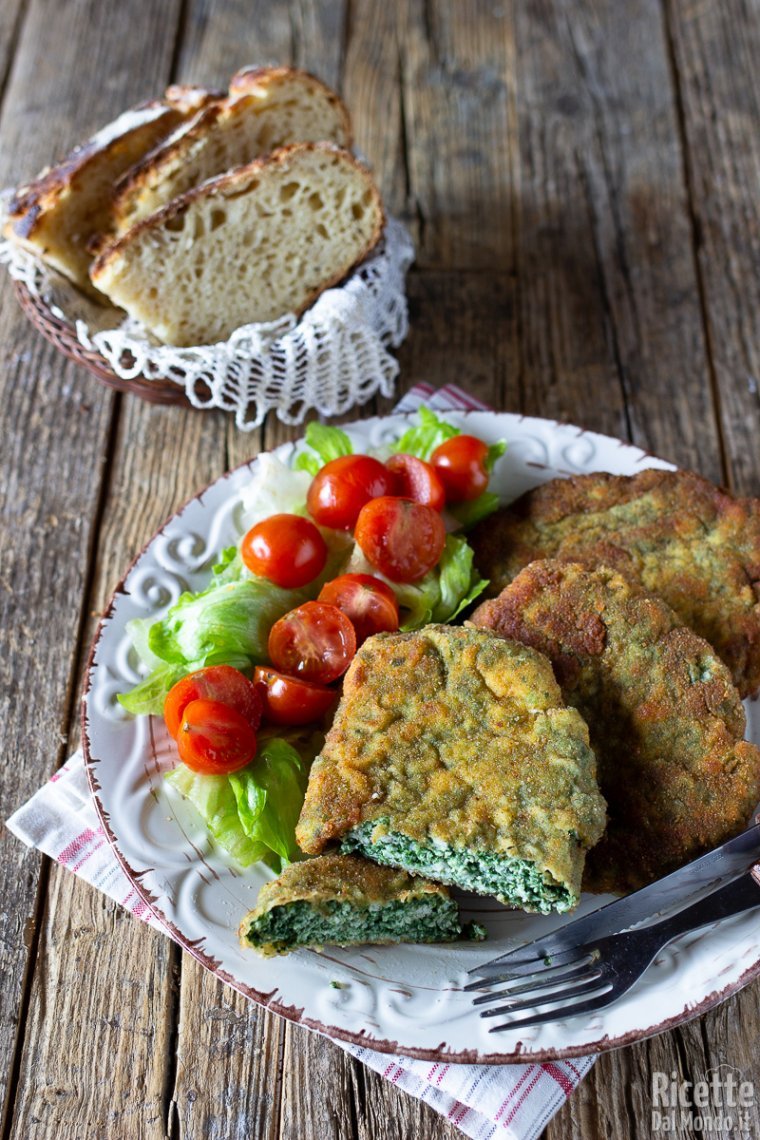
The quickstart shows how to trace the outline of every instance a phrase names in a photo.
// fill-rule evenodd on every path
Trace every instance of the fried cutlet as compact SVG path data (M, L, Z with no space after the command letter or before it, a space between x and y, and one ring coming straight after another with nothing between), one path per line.
M483 938L486 932L477 924L460 925L457 905L446 888L355 856L338 854L323 856L288 865L278 878L266 884L261 890L256 908L245 917L240 928L241 943L267 956L289 952L298 947L320 947L327 944L339 945L442 942L465 938Z
M603 832L605 815L586 727L577 711L566 708L548 661L534 650L475 629L433 625L409 634L380 634L365 641L346 675L343 696L322 752L313 765L296 836L302 850L315 855L335 841L346 851L481 894L492 895L509 905L543 913L569 910L578 900L585 853Z
M540 558L558 558L593 566L608 565L665 600L684 622L709 642L730 670L742 697L754 693L760 685L760 499L735 499L693 472L647 469L634 476L615 476L602 472L554 480L529 492L476 528L471 535L477 569L490 580L489 593L494 597L529 563Z
M760 749L744 741L745 713L729 672L707 642L685 627L665 603L606 567L591 571L578 564L547 560L531 563L499 596L478 607L471 620L477 625L529 645L550 657L565 700L585 718L597 758L600 787L608 805L609 822L603 840L589 853L583 887L628 892L670 872L743 829L760 797Z

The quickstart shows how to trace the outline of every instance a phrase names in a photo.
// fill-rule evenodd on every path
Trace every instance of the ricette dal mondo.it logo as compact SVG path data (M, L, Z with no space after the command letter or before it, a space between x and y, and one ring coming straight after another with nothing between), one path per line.
M655 1071L652 1075L652 1108L651 1127L654 1134L681 1133L687 1128L694 1133L748 1133L752 1127L752 1109L755 1103L753 1082L745 1079L741 1071L729 1065L720 1065L707 1071L702 1080L692 1081L681 1079L676 1072L666 1073Z

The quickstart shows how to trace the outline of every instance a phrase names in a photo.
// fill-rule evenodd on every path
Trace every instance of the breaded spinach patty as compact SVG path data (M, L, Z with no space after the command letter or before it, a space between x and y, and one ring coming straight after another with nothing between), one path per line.
M665 600L686 624L709 642L730 670L742 697L760 688L760 499L735 499L693 472L647 469L634 476L615 476L602 472L553 480L529 492L476 527L471 536L477 568L490 580L489 594L494 597L532 560L558 558L594 567L606 564Z
M666 604L607 567L592 571L576 564L548 560L531 563L496 599L484 603L473 613L473 623L536 648L550 658L566 701L580 712L588 724L609 817L606 833L588 857L583 885L592 890L631 891L667 873L743 829L760 797L760 750L744 741L745 713L729 672L707 642L685 627Z
M337 854L323 856L288 865L278 878L264 885L260 892L257 907L244 918L240 928L241 942L267 956L288 952L300 946L319 947L328 944L349 945L366 943L427 942L449 941L461 938L482 938L486 932L475 924L460 925L457 905L445 888L354 856Z
M380 634L365 641L346 675L343 696L323 750L313 765L296 835L302 850L316 855L331 843L431 879L496 897L507 904L542 913L567 910L578 901L585 852L602 834L605 818L586 726L577 712L566 707L548 661L533 650L473 628L430 626L411 634Z

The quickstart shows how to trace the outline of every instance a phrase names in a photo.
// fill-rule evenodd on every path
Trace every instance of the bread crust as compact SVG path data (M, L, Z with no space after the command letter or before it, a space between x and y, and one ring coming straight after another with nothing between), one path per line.
M94 156L116 151L123 140L127 132L137 126L145 125L164 116L177 120L178 112L158 100L151 100L138 105L116 119L115 124L123 117L138 116L143 120L124 130L104 144L99 141L102 131L98 132L85 142L77 146L57 164L44 168L36 178L16 191L9 205L9 215L14 225L14 232L27 238L30 232L16 228L16 221L21 222L27 213L48 208L76 181L77 177Z
M97 218L92 218L92 233L70 235L66 228L67 207L75 209L86 195L88 181L102 177L102 169L112 163L117 172L134 162L134 148L152 149L212 95L201 88L177 87L170 90L166 98L146 101L125 112L73 150L58 163L45 169L33 181L17 190L9 206L9 217L4 228L5 236L31 250L87 291L93 292L84 267L89 242L96 237L101 225ZM108 213L108 196L97 202L104 219Z
M257 89L265 88L269 84L281 78L299 78L306 86L310 85L325 96L342 121L346 137L343 146L348 150L353 144L353 135L350 114L344 102L336 92L320 79L306 70L289 67L264 67L250 66L241 69L233 75L229 85L229 95L241 95Z
M258 102L258 93L265 94L268 88L282 81L297 80L326 99L340 120L344 147L350 147L352 140L350 117L345 106L336 93L310 73L294 68L279 67L275 68L250 68L233 76L229 96L212 101L203 107L194 118L164 139L115 182L113 190L113 216L117 233L132 225L129 218L130 206L144 189L157 186L175 170L179 170L196 145L201 144L222 120L233 120L250 112L252 106ZM239 84L233 89L232 85L237 79Z

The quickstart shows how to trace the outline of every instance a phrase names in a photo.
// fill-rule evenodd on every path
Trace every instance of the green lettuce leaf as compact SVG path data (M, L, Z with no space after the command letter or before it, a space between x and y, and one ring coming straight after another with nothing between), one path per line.
M225 663L244 668L267 660L267 641L270 628L277 619L304 600L306 596L300 591L283 589L262 578L251 577L212 586L198 594L183 594L165 616L152 624L148 634L148 647L155 656L168 663L184 666L186 672L201 665Z
M128 623L128 632L142 660L152 671L130 691L118 696L119 703L132 715L161 715L165 698L172 685L184 675L204 666L226 664L245 671L258 663L266 662L269 630L278 618L305 600L308 595L302 591L285 590L264 579L251 576L235 579L235 574L244 571L236 548L226 548L214 571L215 579L209 588L197 594L184 593L162 619L138 619Z
M432 618L434 622L443 623L452 621L488 586L488 581L481 578L474 566L474 552L465 539L456 535L448 535L442 557L437 568L439 591L439 600L433 610Z
M313 421L307 427L304 438L305 447L296 456L292 464L293 470L304 470L313 476L329 461L353 453L353 446L348 435L340 428Z
M259 840L248 836L243 828L238 812L236 795L230 783L230 777L225 775L206 775L194 772L181 764L166 775L166 782L189 800L200 814L218 845L230 854L240 866L245 867L262 860L270 862L271 855L266 844Z
M306 774L299 753L284 740L275 738L268 741L261 747L253 763L228 777L236 799L238 815L243 829L250 840L264 844L284 864L298 860L301 854L295 840L295 829L305 794Z
M217 563L212 568L212 585L218 586L237 581L242 577L250 576L243 562L239 547L235 545L231 545L220 552Z
M499 497L494 492L486 491L474 500L458 504L447 508L447 512L455 519L462 530L468 530L484 518L496 511L500 505Z
M286 864L302 857L295 840L295 828L304 798L307 775L307 765L294 747L282 738L270 738L261 744L254 760L244 768L228 775L207 775L193 772L182 763L166 775L167 783L188 799L200 814L216 842L243 868L261 860L278 872Z
M489 446L485 464L486 470L490 473L498 459L504 454L507 449L507 441L501 440L496 443Z
M417 411L419 423L409 428L392 447L392 452L410 454L427 461L435 449L446 440L461 434L461 430L441 419L431 410L422 404Z
M483 591L488 583L480 577L473 563L473 552L465 538L451 533L446 539L444 551L438 566L416 584L392 584L403 612L401 629L405 631L414 630L430 622L443 623L451 621Z
M173 665L161 664L127 693L118 694L117 698L122 707L129 713L136 716L143 715L162 715L165 699L170 689L185 674L183 669Z

